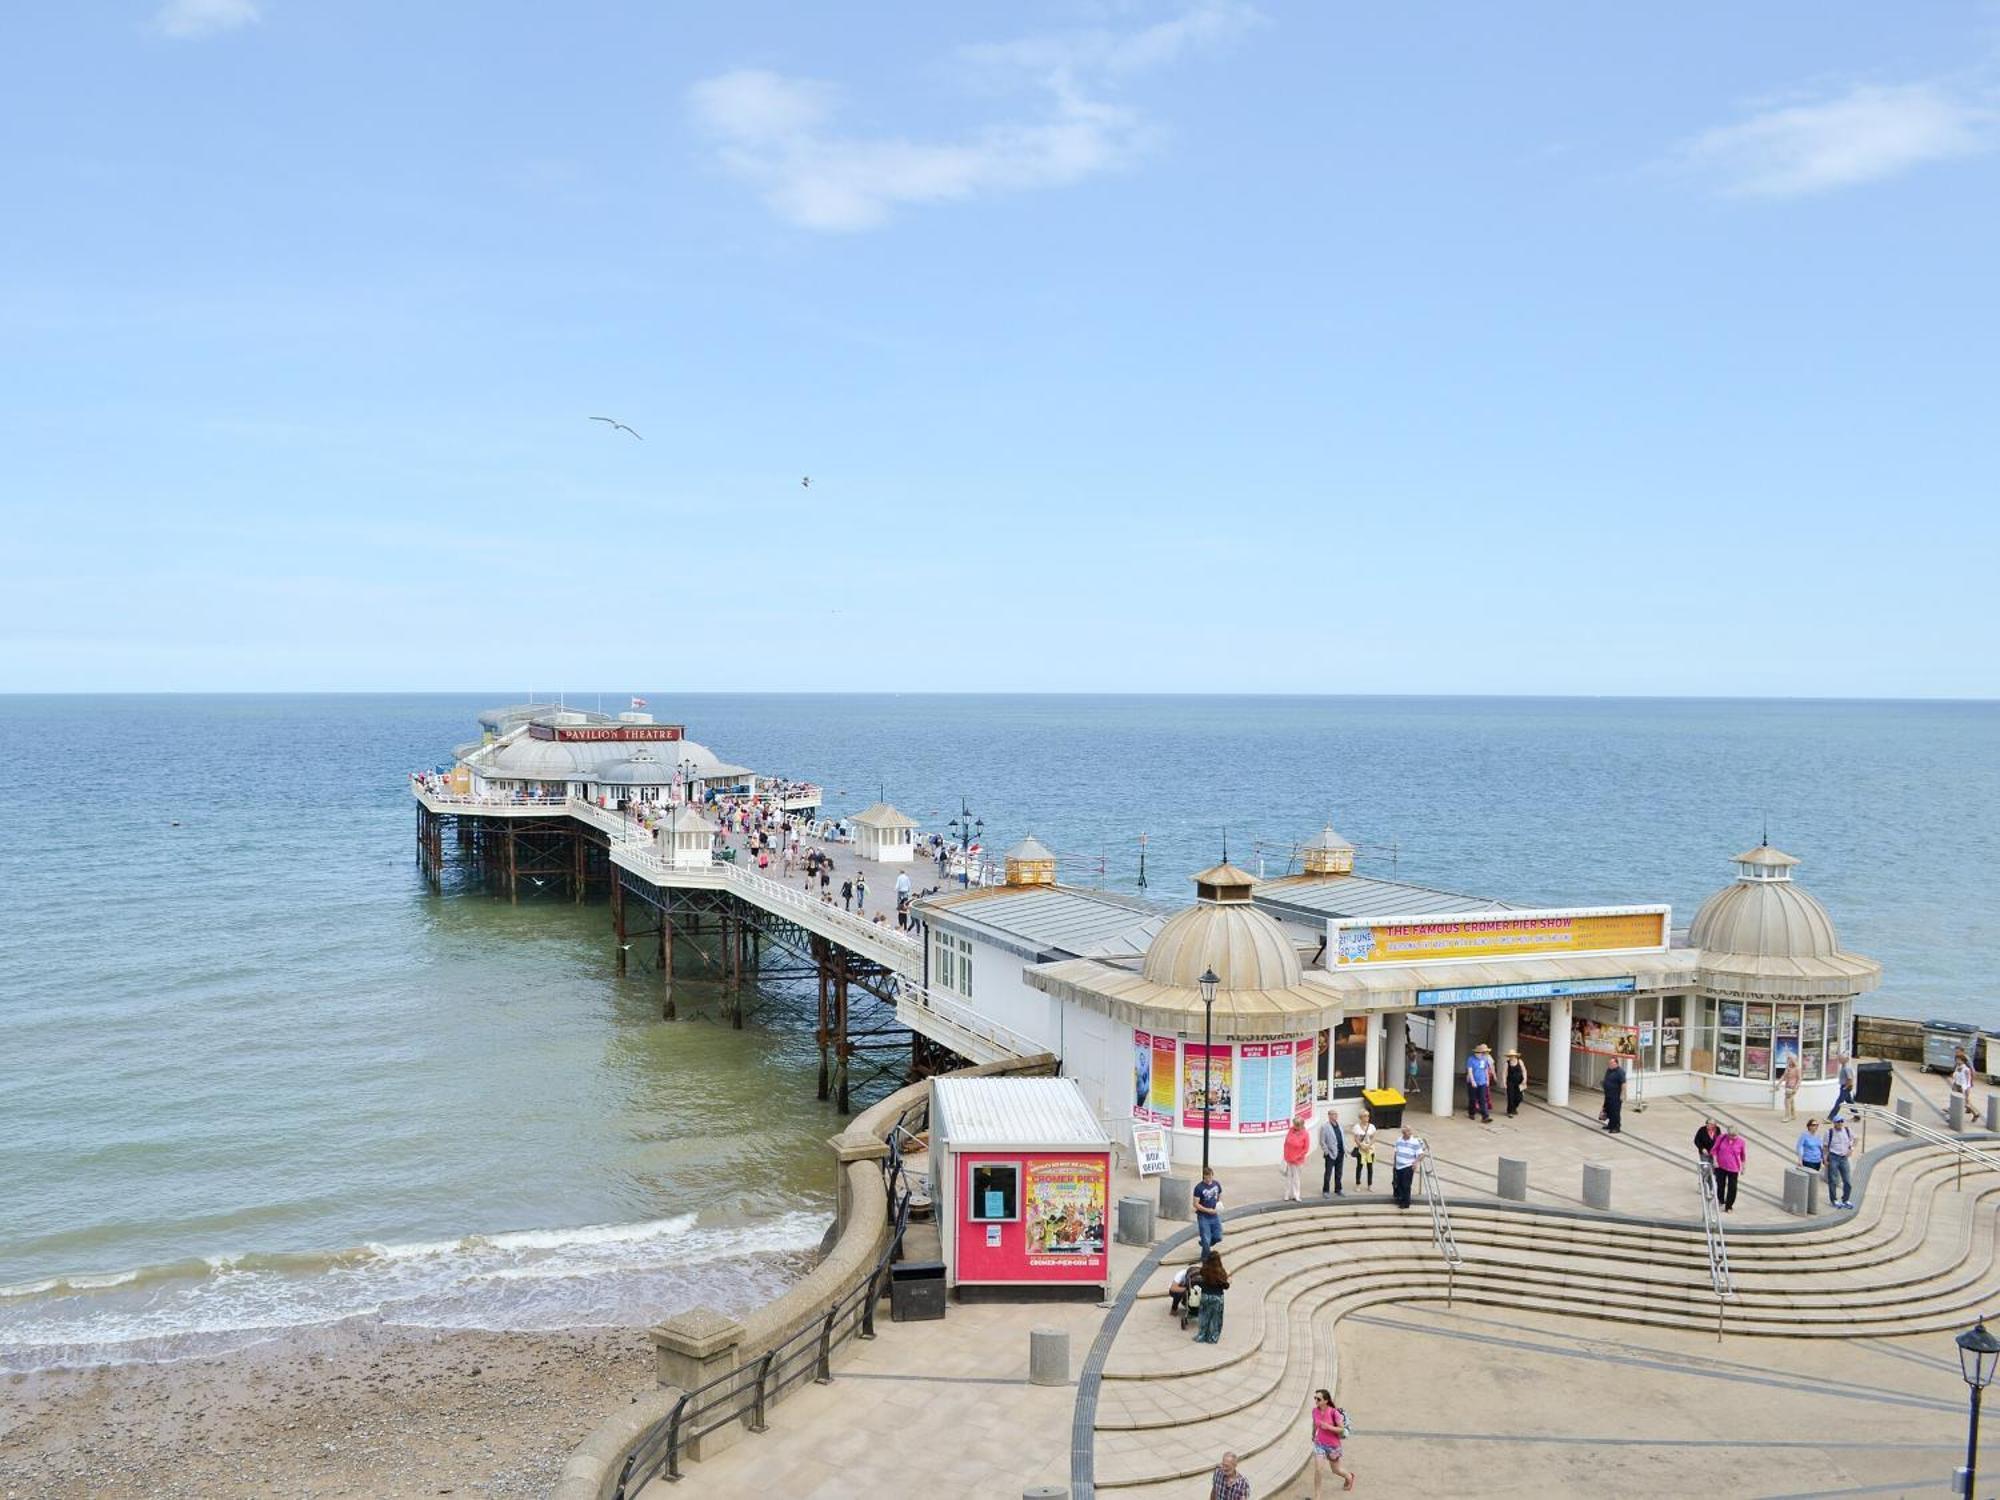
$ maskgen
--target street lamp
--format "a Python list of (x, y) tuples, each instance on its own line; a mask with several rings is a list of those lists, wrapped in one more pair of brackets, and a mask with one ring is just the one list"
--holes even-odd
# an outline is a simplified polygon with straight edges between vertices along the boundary
[(1988, 1331), (1982, 1317), (1973, 1328), (1956, 1336), (1963, 1378), (1970, 1389), (1970, 1413), (1964, 1494), (1970, 1498), (1974, 1493), (1981, 1394), (1993, 1380), (2000, 1363), (2000, 1340)]
[(1197, 982), (1205, 1011), (1204, 1074), (1204, 1096), (1202, 1120), (1202, 1167), (1205, 1176), (1210, 1166), (1210, 1122), (1213, 1106), (1212, 1075), (1213, 1052), (1212, 1039), (1212, 1010), (1220, 980), (1210, 967), (1206, 967)]
[(961, 849), (961, 881), (963, 886), (969, 886), (969, 848), (976, 832), (983, 838), (983, 818), (975, 818), (962, 796), (960, 815), (948, 822), (948, 826), (958, 837)]

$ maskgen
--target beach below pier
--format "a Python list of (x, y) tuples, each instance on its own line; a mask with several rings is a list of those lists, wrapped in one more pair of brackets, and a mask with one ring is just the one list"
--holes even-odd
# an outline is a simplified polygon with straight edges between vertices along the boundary
[(653, 1350), (641, 1330), (622, 1328), (529, 1333), (398, 1329), (361, 1321), (293, 1333), (216, 1356), (166, 1363), (123, 1364), (0, 1376), (0, 1498), (15, 1500), (78, 1500), (140, 1495), (152, 1500), (218, 1500), (267, 1495), (336, 1500), (437, 1496), (543, 1497), (573, 1448), (607, 1413), (653, 1381)]

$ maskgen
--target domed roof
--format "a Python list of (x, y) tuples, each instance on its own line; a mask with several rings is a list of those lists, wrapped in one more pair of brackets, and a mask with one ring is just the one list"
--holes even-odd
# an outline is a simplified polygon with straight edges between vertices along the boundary
[(1790, 871), (1800, 861), (1766, 845), (1735, 857), (1742, 872), (1737, 881), (1712, 895), (1700, 908), (1690, 928), (1689, 942), (1704, 953), (1774, 958), (1821, 958), (1839, 953), (1836, 931), (1824, 907), (1791, 880)]
[(627, 759), (597, 768), (591, 778), (602, 784), (625, 785), (667, 785), (677, 779), (678, 771), (669, 766), (650, 750), (641, 748)]
[[(586, 741), (544, 740), (524, 734), (494, 746), (476, 766), (484, 775), (506, 779), (577, 780), (611, 780), (616, 785), (618, 778), (602, 777), (598, 773), (656, 753), (643, 745), (635, 750), (633, 741)], [(681, 761), (693, 762), (693, 776), (699, 779), (722, 764), (710, 749), (689, 739), (668, 744), (668, 755), (659, 758), (660, 783), (678, 779)]]
[(1251, 877), (1225, 864), (1195, 876), (1199, 898), (1194, 906), (1169, 918), (1147, 948), (1141, 970), (1144, 979), (1167, 986), (1194, 989), (1205, 971), (1214, 971), (1223, 990), (1281, 990), (1300, 984), (1304, 976), (1296, 951), (1276, 921), (1250, 903)]

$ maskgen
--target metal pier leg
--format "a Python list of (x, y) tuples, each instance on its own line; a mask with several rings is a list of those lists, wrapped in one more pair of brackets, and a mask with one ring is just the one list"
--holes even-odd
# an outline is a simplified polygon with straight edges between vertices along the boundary
[(518, 904), (518, 857), (517, 852), (516, 825), (510, 821), (507, 827), (506, 856), (506, 871), (510, 901)]
[(663, 890), (659, 912), (658, 963), (666, 988), (662, 1019), (671, 1020), (677, 1019), (677, 1010), (673, 987), (673, 924), (671, 912), (672, 890)]
[(625, 975), (627, 968), (627, 947), (623, 884), (614, 869), (611, 891), (611, 908), (616, 949), (616, 971), (621, 976)]
[(843, 950), (836, 955), (835, 984), (835, 1091), (837, 1108), (843, 1116), (851, 1113), (849, 1085), (848, 998), (848, 980), (846, 956)]
[(818, 1003), (816, 1038), (819, 1054), (817, 1099), (824, 1102), (829, 1096), (829, 981), (824, 940), (814, 936), (812, 941), (818, 976)]
[(585, 899), (587, 844), (585, 837), (581, 831), (572, 833), (573, 861), (573, 901), (579, 904)]

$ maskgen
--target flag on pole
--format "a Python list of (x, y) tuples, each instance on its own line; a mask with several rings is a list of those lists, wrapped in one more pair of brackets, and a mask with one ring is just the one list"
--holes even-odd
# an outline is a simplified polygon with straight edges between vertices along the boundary
[(636, 710), (645, 708), (647, 705), (647, 700), (642, 697), (633, 696), (630, 701), (631, 708)]

